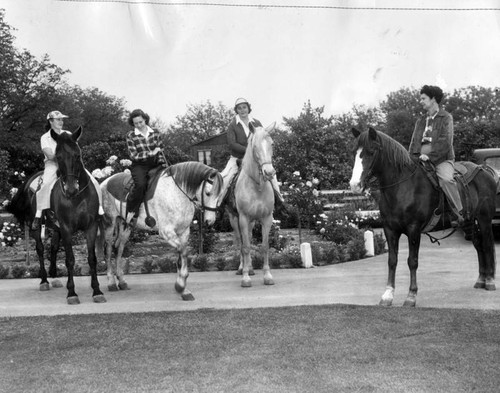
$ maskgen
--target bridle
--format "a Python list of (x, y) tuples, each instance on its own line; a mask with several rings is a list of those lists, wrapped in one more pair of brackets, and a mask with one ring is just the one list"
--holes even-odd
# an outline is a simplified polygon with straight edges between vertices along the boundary
[(189, 196), (184, 190), (177, 182), (174, 176), (172, 176), (173, 181), (174, 183), (177, 187), (188, 199), (195, 207), (195, 208), (200, 210), (202, 213), (206, 211), (217, 212), (219, 211), (219, 207), (216, 206), (215, 208), (208, 206), (205, 205), (205, 188), (207, 183), (213, 185), (213, 180), (209, 179), (205, 179), (203, 182), (201, 193), (201, 205), (198, 201), (196, 196), (192, 197)]

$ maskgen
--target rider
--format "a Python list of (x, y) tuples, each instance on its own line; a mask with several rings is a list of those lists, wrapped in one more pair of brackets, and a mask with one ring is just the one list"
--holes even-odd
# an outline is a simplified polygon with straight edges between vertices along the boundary
[[(62, 132), (71, 133), (62, 129), (64, 121), (63, 119), (69, 117), (56, 110), (50, 112), (47, 116), (47, 122), (45, 128), (46, 132), (42, 136), (40, 140), (41, 144), (41, 148), (44, 154), (44, 171), (40, 188), (36, 194), (36, 202), (37, 210), (32, 225), (32, 230), (38, 230), (40, 226), (40, 221), (43, 210), (50, 208), (50, 197), (52, 188), (57, 179), (57, 174), (58, 166), (55, 155), (55, 152), (57, 144), (50, 134), (51, 129), (58, 134)], [(102, 206), (102, 198), (101, 189), (96, 179), (87, 171), (88, 174), (96, 189), (99, 199), (99, 216), (104, 214)]]
[[(255, 127), (263, 127), (260, 121), (250, 116), (252, 110), (251, 106), (247, 100), (243, 98), (238, 98), (235, 103), (234, 110), (236, 114), (230, 123), (227, 130), (227, 140), (230, 150), (231, 156), (225, 168), (221, 173), (225, 184), (229, 187), (234, 177), (238, 172), (238, 166), (237, 162), (243, 158), (248, 144), (248, 139)], [(271, 182), (275, 193), (277, 206), (283, 207), (284, 199), (280, 191), (276, 176), (275, 174)]]
[(454, 162), (455, 156), (453, 146), (453, 120), (451, 114), (439, 107), (443, 97), (443, 91), (437, 86), (424, 85), (420, 91), (420, 102), (427, 113), (425, 117), (419, 118), (416, 123), (409, 148), (409, 153), (423, 161), (429, 161), (435, 166), (440, 185), (448, 199), (454, 214), (451, 221), (453, 227), (462, 226), (464, 221), (462, 204), (457, 185), (454, 179)]
[[(126, 138), (129, 155), (132, 161), (131, 169), (131, 174), (134, 182), (134, 186), (131, 191), (127, 199), (127, 213), (135, 213), (130, 224), (135, 225), (139, 213), (139, 209), (144, 197), (147, 187), (149, 170), (161, 166), (167, 167), (167, 162), (164, 153), (164, 145), (159, 131), (153, 129), (149, 126), (150, 116), (140, 109), (135, 109), (130, 114), (127, 123), (135, 129), (129, 131)], [(152, 220), (149, 226), (155, 226)]]

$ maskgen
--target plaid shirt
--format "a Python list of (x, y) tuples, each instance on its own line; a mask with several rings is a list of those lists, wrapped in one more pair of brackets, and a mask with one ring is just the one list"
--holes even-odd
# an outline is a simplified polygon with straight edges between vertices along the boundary
[(149, 154), (158, 146), (162, 151), (156, 155), (156, 160), (157, 164), (166, 164), (164, 154), (163, 155), (164, 146), (159, 132), (148, 127), (148, 133), (146, 137), (139, 131), (133, 130), (128, 133), (126, 138), (129, 155), (132, 161), (137, 162), (143, 162), (154, 157)]

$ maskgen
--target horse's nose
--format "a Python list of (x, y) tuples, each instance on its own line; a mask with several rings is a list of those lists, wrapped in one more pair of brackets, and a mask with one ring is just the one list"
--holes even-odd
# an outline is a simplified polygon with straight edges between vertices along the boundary
[(362, 192), (362, 188), (360, 182), (351, 180), (350, 183), (350, 187), (352, 192), (355, 193), (360, 193)]
[(265, 164), (262, 168), (263, 174), (266, 178), (270, 179), (273, 178), (276, 172), (276, 171), (272, 165), (270, 164)]

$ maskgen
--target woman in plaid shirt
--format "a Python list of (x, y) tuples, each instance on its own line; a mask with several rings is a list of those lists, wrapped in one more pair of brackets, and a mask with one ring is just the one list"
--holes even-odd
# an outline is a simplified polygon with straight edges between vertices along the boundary
[(138, 219), (139, 209), (144, 197), (147, 186), (149, 170), (161, 165), (166, 167), (167, 163), (164, 154), (164, 146), (159, 132), (149, 127), (150, 116), (140, 109), (134, 109), (129, 115), (128, 124), (135, 128), (128, 133), (126, 138), (129, 155), (132, 162), (131, 173), (135, 185), (132, 189), (127, 200), (127, 214), (133, 212), (134, 214), (134, 219)]

